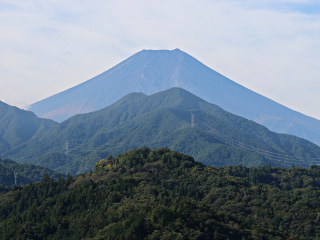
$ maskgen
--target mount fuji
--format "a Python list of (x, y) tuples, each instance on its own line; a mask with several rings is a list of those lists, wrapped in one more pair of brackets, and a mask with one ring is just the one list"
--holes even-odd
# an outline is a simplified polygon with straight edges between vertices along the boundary
[(238, 84), (201, 63), (201, 62), (179, 49), (171, 50), (142, 50), (105, 72), (83, 83), (57, 94), (35, 103), (30, 106), (29, 110), (34, 112), (39, 117), (52, 119), (56, 121), (61, 122), (77, 114), (90, 112), (99, 110), (112, 104), (127, 94), (133, 92), (140, 92), (149, 95), (174, 87), (179, 87), (191, 92), (201, 98), (209, 102), (217, 105), (230, 112), (254, 121), (265, 126), (275, 132), (292, 134), (306, 139), (320, 145), (320, 121), (316, 119), (292, 110)]

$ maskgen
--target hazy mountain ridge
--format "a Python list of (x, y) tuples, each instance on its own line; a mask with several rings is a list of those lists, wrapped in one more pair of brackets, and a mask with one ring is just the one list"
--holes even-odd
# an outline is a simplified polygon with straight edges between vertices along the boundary
[[(131, 93), (105, 109), (90, 113), (77, 115), (55, 126), (16, 148), (4, 153), (9, 157), (18, 161), (36, 163), (50, 168), (54, 170), (73, 173), (86, 171), (92, 168), (94, 162), (111, 154), (117, 154), (135, 148), (146, 146), (153, 148), (168, 147), (192, 155), (195, 159), (204, 163), (217, 166), (236, 165), (256, 166), (271, 163), (276, 166), (283, 166), (290, 167), (296, 165), (308, 167), (312, 158), (320, 158), (320, 147), (306, 140), (293, 136), (271, 132), (266, 128), (254, 122), (230, 113), (215, 105), (209, 103), (181, 88), (173, 88), (150, 96), (140, 93)], [(282, 157), (278, 159), (270, 159), (263, 151), (275, 154), (289, 156), (289, 159)], [(230, 145), (230, 139), (260, 150), (260, 151), (248, 151), (247, 147), (237, 144)], [(190, 120), (193, 113), (195, 122), (193, 128)], [(212, 130), (220, 132), (214, 134)]]
[(58, 123), (48, 119), (44, 119), (38, 118), (33, 112), (23, 110), (0, 101), (0, 154), (11, 149), (29, 140), (36, 135), (44, 132), (50, 128)]

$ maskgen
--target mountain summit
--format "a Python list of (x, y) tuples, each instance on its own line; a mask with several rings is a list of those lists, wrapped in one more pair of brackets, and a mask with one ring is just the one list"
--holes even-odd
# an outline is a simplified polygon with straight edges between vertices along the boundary
[(74, 87), (31, 105), (29, 109), (41, 117), (48, 118), (61, 122), (74, 115), (80, 113), (85, 113), (95, 111), (110, 105), (129, 93), (134, 92), (141, 92), (148, 95), (174, 87), (181, 87), (209, 102), (217, 105), (228, 111), (233, 113), (255, 121), (267, 127), (273, 131), (292, 134), (309, 140), (320, 145), (320, 121), (289, 109), (232, 81), (201, 63), (201, 62), (179, 49), (171, 50), (142, 50), (105, 72), (85, 82)]

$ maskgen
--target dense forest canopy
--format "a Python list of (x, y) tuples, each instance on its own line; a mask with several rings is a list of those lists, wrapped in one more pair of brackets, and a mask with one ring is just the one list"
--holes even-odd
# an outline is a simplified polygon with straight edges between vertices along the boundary
[(95, 171), (81, 174), (74, 178), (69, 175), (66, 179), (60, 178), (56, 181), (46, 175), (41, 182), (21, 187), (16, 187), (10, 192), (0, 195), (0, 236), (5, 239), (175, 239), (320, 239), (320, 229), (319, 225), (320, 215), (320, 167), (312, 165), (309, 169), (297, 167), (286, 168), (274, 168), (269, 165), (258, 167), (249, 167), (238, 166), (218, 167), (206, 166), (196, 161), (191, 157), (166, 148), (154, 149), (144, 147), (115, 156), (111, 155), (95, 163)]

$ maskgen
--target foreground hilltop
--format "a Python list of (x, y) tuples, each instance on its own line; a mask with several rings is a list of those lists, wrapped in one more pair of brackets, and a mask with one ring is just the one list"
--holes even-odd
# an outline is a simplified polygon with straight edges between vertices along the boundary
[(196, 59), (179, 49), (170, 51), (166, 50), (144, 50), (137, 53), (105, 72), (81, 84), (36, 103), (32, 104), (29, 110), (35, 112), (37, 116), (48, 118), (61, 122), (76, 114), (90, 112), (99, 110), (112, 104), (129, 93), (136, 92), (141, 92), (148, 95), (174, 87), (181, 87), (191, 92), (201, 98), (209, 102), (217, 105), (228, 111), (259, 123), (276, 132), (292, 134), (309, 140), (319, 145), (320, 143), (320, 121), (287, 108), (238, 84), (220, 74), (206, 66)]
[(124, 153), (116, 157), (110, 156), (96, 163), (94, 172), (80, 175), (74, 179), (69, 176), (66, 180), (62, 179), (56, 182), (46, 176), (41, 182), (20, 188), (1, 196), (0, 207), (0, 233), (3, 239), (134, 239), (276, 239), (317, 239), (320, 235), (319, 218), (320, 168), (315, 166), (308, 169), (294, 167), (289, 169), (273, 168), (270, 165), (256, 168), (247, 168), (242, 166), (218, 168), (207, 166), (197, 162), (191, 157), (165, 148), (152, 150), (144, 147)]

